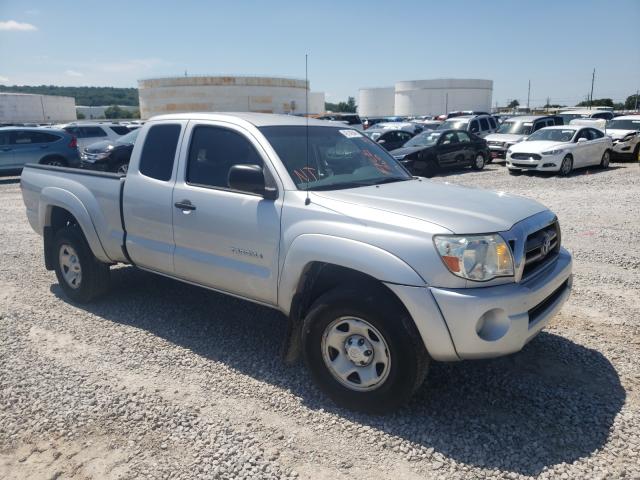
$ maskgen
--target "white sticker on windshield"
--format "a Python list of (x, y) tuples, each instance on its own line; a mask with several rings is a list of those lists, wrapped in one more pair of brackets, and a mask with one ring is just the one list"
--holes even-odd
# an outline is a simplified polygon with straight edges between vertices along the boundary
[(340, 133), (343, 135), (348, 138), (355, 138), (363, 136), (357, 131), (352, 129), (347, 129), (349, 130), (340, 130)]

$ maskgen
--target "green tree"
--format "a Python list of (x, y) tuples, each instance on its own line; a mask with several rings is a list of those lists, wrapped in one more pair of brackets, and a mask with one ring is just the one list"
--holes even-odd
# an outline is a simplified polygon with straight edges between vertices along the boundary
[(602, 98), (600, 99), (594, 99), (591, 101), (586, 100), (579, 103), (575, 106), (583, 107), (594, 106), (602, 106), (613, 107), (614, 105), (612, 99), (608, 98)]
[(511, 109), (514, 109), (520, 106), (519, 101), (514, 99), (509, 103), (507, 107)]
[(355, 102), (355, 97), (348, 97), (347, 102), (342, 101), (337, 103), (325, 102), (325, 110), (338, 113), (338, 112), (343, 113), (355, 113), (357, 106)]
[(80, 120), (87, 118), (85, 116), (82, 112), (81, 112), (77, 112), (77, 119)]
[(106, 119), (122, 119), (139, 118), (139, 111), (136, 110), (137, 114), (137, 117), (134, 117), (135, 112), (122, 108), (117, 105), (113, 105), (104, 110), (104, 114)]
[(636, 106), (640, 106), (640, 95), (634, 94), (629, 96), (628, 96), (626, 100), (624, 105), (625, 109), (632, 110), (636, 108)]

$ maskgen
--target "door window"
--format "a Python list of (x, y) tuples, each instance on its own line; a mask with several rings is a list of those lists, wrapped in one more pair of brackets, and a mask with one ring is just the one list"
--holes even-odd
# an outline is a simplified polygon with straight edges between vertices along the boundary
[(263, 165), (263, 161), (247, 138), (235, 131), (220, 127), (198, 126), (193, 130), (189, 152), (186, 180), (189, 184), (222, 188), (229, 188), (228, 181), (229, 170), (232, 166), (242, 164)]
[(588, 130), (590, 129), (582, 129), (578, 134), (576, 138), (576, 142), (577, 141), (582, 138), (586, 139), (587, 140), (591, 140), (591, 136)]
[(491, 126), (492, 129), (496, 129), (497, 127), (496, 121), (495, 121), (494, 117), (489, 117), (489, 122)]
[(470, 143), (470, 138), (468, 134), (465, 132), (461, 131), (457, 133), (457, 135), (458, 141), (461, 143)]
[(11, 140), (11, 144), (18, 145), (26, 145), (36, 143), (36, 138), (34, 134), (36, 132), (26, 131), (14, 131)]
[(410, 140), (411, 136), (409, 133), (405, 132), (398, 132), (399, 139), (402, 144), (403, 144)]
[(592, 139), (604, 138), (604, 133), (601, 131), (594, 129), (589, 129), (591, 134)]
[(449, 145), (453, 144), (458, 143), (458, 137), (456, 132), (449, 132), (443, 136), (441, 143), (441, 145)]
[(9, 143), (9, 133), (7, 132), (3, 132), (5, 133), (0, 133), (0, 146), (8, 145)]
[(485, 131), (489, 130), (489, 126), (488, 122), (486, 118), (482, 118), (478, 121), (480, 121), (481, 130), (484, 131)]
[(475, 120), (473, 120), (470, 124), (470, 126), (469, 131), (472, 133), (478, 133), (479, 131), (479, 126), (477, 121)]
[(147, 133), (142, 151), (139, 170), (143, 175), (163, 181), (167, 181), (172, 177), (173, 166), (181, 128), (180, 124), (162, 124), (152, 126)]

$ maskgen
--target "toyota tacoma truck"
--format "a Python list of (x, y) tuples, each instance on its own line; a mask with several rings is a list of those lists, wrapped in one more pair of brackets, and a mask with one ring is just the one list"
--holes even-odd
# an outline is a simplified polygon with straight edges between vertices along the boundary
[(370, 412), (388, 411), (406, 402), (423, 382), (430, 362), (488, 358), (517, 352), (543, 329), (570, 294), (572, 283), (572, 256), (562, 247), (560, 226), (554, 213), (533, 200), (501, 193), (456, 186), (415, 177), (376, 143), (346, 125), (296, 117), (249, 113), (233, 114), (194, 113), (159, 116), (146, 123), (135, 142), (127, 175), (30, 164), (22, 171), (21, 186), (28, 219), (33, 229), (44, 237), (44, 266), (55, 271), (60, 286), (72, 302), (87, 302), (108, 290), (110, 265), (122, 263), (281, 310), (289, 324), (282, 354), (289, 363), (302, 356), (316, 382), (339, 405)]

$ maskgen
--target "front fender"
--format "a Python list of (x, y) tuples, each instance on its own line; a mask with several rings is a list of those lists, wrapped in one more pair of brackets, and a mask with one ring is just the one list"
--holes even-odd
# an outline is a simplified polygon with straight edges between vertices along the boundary
[(38, 208), (39, 225), (45, 227), (51, 225), (51, 214), (54, 207), (59, 207), (64, 209), (71, 213), (77, 221), (94, 255), (101, 261), (107, 263), (111, 263), (101, 243), (94, 224), (86, 208), (80, 199), (67, 190), (55, 187), (44, 187), (40, 194), (40, 200)]
[(386, 283), (415, 286), (425, 286), (426, 282), (416, 271), (401, 259), (381, 248), (358, 241), (328, 235), (316, 234), (304, 234), (295, 238), (287, 251), (281, 270), (278, 292), (278, 305), (285, 314), (289, 314), (293, 298), (298, 286), (300, 279), (308, 265), (314, 262), (328, 263), (352, 269), (370, 276)]

